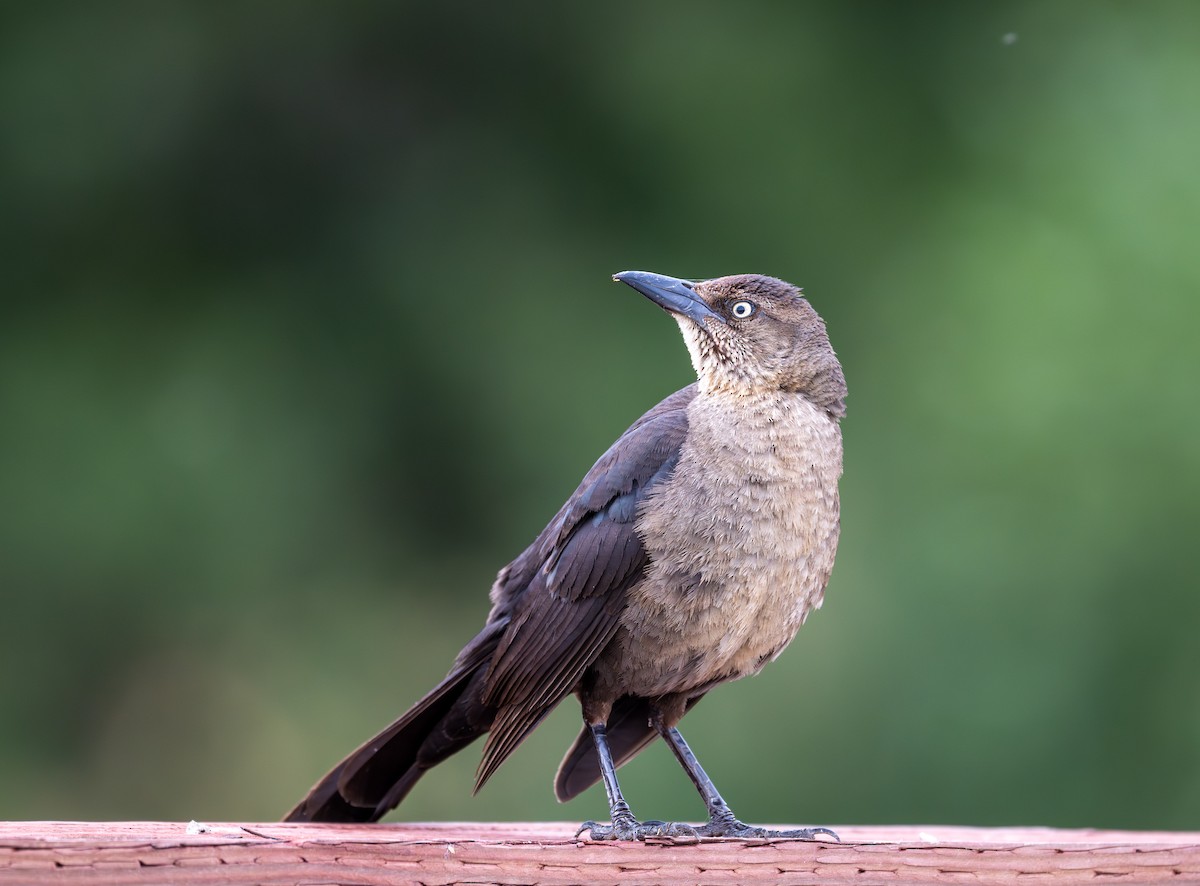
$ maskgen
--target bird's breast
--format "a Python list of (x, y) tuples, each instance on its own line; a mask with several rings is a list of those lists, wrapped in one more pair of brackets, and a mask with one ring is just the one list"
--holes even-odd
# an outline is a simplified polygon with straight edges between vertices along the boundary
[[(838, 481), (842, 470), (842, 446), (838, 422), (798, 394), (755, 398), (702, 395), (689, 406), (687, 435), (673, 476), (653, 490), (644, 503), (636, 525), (651, 559), (645, 579), (631, 590), (624, 616), (623, 655), (647, 659), (637, 673), (656, 673), (664, 685), (691, 682), (697, 686), (754, 673), (786, 646), (811, 610), (820, 605), (833, 562), (839, 531)], [(654, 685), (628, 688), (638, 694), (654, 695)]]

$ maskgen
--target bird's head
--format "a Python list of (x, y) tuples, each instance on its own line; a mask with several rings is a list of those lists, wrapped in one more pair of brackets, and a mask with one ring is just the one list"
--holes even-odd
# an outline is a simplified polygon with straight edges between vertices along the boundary
[(845, 414), (846, 385), (841, 367), (828, 338), (824, 323), (797, 287), (777, 278), (760, 275), (736, 275), (694, 282), (642, 271), (627, 271), (614, 275), (614, 280), (627, 284), (672, 314), (680, 326), (702, 389), (707, 392), (752, 393), (778, 391), (798, 392), (839, 419)]

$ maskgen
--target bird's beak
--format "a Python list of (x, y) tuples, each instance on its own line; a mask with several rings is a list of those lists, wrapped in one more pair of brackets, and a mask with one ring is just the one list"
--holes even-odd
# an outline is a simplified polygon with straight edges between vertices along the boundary
[(695, 292), (693, 282), (645, 271), (625, 271), (614, 275), (613, 280), (627, 284), (669, 312), (687, 317), (703, 328), (707, 319), (714, 319), (725, 324), (724, 319), (717, 313)]

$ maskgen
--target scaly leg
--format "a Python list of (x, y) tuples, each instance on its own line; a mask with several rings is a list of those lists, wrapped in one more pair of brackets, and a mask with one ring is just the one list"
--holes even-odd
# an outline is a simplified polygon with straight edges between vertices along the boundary
[(696, 830), (688, 826), (660, 821), (639, 822), (633, 814), (620, 789), (607, 739), (605, 724), (589, 724), (598, 755), (600, 768), (610, 810), (610, 825), (603, 825), (591, 820), (584, 822), (576, 833), (577, 837), (587, 830), (591, 840), (643, 840), (648, 837), (671, 836), (696, 836)]
[(667, 743), (691, 779), (704, 801), (710, 817), (709, 823), (694, 830), (696, 834), (703, 837), (770, 838), (792, 838), (810, 841), (825, 837), (840, 842), (836, 833), (827, 828), (820, 827), (781, 831), (749, 826), (739, 821), (719, 793), (676, 727), (665, 725), (660, 714), (653, 717), (654, 726)]

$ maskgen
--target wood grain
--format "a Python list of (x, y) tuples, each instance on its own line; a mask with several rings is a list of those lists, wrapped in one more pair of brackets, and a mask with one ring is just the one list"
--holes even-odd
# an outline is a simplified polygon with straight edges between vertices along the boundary
[(171, 884), (307, 883), (372, 884), (390, 883), (613, 884), (686, 883), (953, 884), (1200, 883), (1200, 833), (940, 827), (838, 827), (843, 844), (785, 841), (658, 841), (641, 844), (594, 843), (573, 839), (574, 824), (463, 823), (362, 825), (168, 823), (164, 822), (0, 822), (0, 883)]

